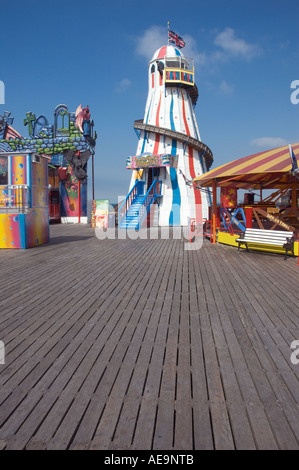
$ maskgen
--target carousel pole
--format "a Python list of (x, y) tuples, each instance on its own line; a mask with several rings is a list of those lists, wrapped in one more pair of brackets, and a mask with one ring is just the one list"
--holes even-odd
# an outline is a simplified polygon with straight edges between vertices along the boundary
[(297, 183), (292, 183), (292, 202), (291, 207), (294, 209), (298, 208), (297, 207)]
[(92, 198), (93, 202), (95, 198), (94, 176), (94, 153), (92, 153)]
[(213, 244), (217, 243), (216, 242), (216, 220), (217, 202), (217, 189), (216, 180), (213, 180), (213, 198), (212, 196), (213, 202), (213, 213), (212, 218), (213, 236)]
[[(81, 220), (80, 215), (81, 217), (81, 192), (80, 183), (80, 179), (78, 179), (78, 222), (79, 224)], [(81, 158), (80, 157), (80, 151), (77, 151), (77, 157)]]
[[(297, 209), (297, 183), (293, 183), (292, 188), (292, 208)], [(298, 241), (298, 260), (297, 264), (299, 267), (299, 238)]]
[(81, 210), (80, 205), (81, 207), (80, 188), (80, 180), (78, 180), (78, 223), (80, 223), (80, 216)]

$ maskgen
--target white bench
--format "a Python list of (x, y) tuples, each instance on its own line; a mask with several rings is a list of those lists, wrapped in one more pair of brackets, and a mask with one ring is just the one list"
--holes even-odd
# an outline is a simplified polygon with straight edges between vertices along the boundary
[(291, 251), (294, 257), (294, 233), (286, 231), (267, 230), (255, 229), (247, 228), (240, 238), (239, 238), (234, 241), (238, 242), (238, 251), (240, 251), (240, 246), (244, 244), (246, 247), (247, 252), (248, 250), (248, 243), (259, 244), (263, 244), (280, 246), (285, 249), (285, 258), (286, 260), (288, 251)]

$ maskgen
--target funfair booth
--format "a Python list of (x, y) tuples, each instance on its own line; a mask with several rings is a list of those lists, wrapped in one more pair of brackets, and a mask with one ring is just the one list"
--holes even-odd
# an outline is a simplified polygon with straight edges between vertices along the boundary
[(49, 242), (49, 215), (48, 192), (48, 161), (46, 157), (30, 153), (0, 153), (0, 248), (29, 248)]
[[(212, 188), (213, 202), (209, 218), (211, 221), (212, 239), (214, 243), (218, 242), (231, 245), (238, 246), (237, 240), (242, 236), (247, 229), (256, 229), (261, 231), (288, 231), (294, 234), (294, 242), (295, 254), (298, 254), (299, 216), (299, 172), (297, 162), (299, 154), (299, 142), (262, 152), (235, 160), (212, 170), (199, 177), (194, 178), (193, 183), (199, 189)], [(252, 245), (253, 249), (283, 253), (283, 247), (257, 243)], [(243, 190), (243, 200), (237, 197), (237, 190)], [(220, 203), (216, 200), (220, 190)]]

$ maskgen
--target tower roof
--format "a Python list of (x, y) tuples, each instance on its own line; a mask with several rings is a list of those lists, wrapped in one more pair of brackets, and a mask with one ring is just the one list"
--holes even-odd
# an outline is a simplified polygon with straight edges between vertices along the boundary
[(166, 57), (176, 57), (174, 56), (184, 57), (184, 56), (180, 50), (180, 49), (172, 45), (166, 45), (168, 46), (163, 46), (156, 51), (153, 56), (151, 62), (159, 59), (163, 59)]

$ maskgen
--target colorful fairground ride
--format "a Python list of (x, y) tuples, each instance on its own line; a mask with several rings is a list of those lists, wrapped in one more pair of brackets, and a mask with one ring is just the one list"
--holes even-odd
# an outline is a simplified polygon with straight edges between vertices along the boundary
[(119, 227), (126, 229), (138, 229), (145, 226), (187, 226), (191, 218), (201, 220), (208, 217), (210, 202), (209, 190), (198, 190), (187, 183), (197, 176), (204, 174), (212, 165), (213, 155), (210, 149), (201, 140), (194, 110), (198, 96), (198, 90), (195, 81), (194, 61), (190, 58), (185, 57), (181, 50), (185, 43), (178, 35), (169, 30), (168, 44), (161, 47), (155, 52), (148, 66), (148, 94), (145, 106), (144, 118), (134, 122), (134, 128), (138, 138), (136, 155), (127, 157), (126, 165), (131, 174), (128, 194), (123, 203), (119, 208)]
[(44, 115), (37, 117), (29, 111), (26, 115), (24, 125), (28, 127), (29, 137), (23, 137), (12, 127), (13, 119), (8, 111), (0, 117), (0, 248), (29, 248), (49, 241), (49, 222), (76, 223), (87, 223), (87, 162), (91, 156), (94, 163), (96, 135), (88, 106), (84, 108), (80, 105), (75, 112), (69, 112), (66, 105), (60, 105), (55, 108), (54, 115), (54, 124), (50, 124)]
[[(223, 165), (193, 179), (192, 184), (200, 190), (207, 188), (212, 188), (212, 197), (213, 203), (210, 209), (209, 222), (211, 241), (218, 242), (243, 248), (282, 253), (287, 249), (292, 253), (298, 256), (299, 224), (299, 171), (297, 161), (299, 154), (299, 142), (241, 158)], [(241, 198), (237, 195), (242, 191)]]

